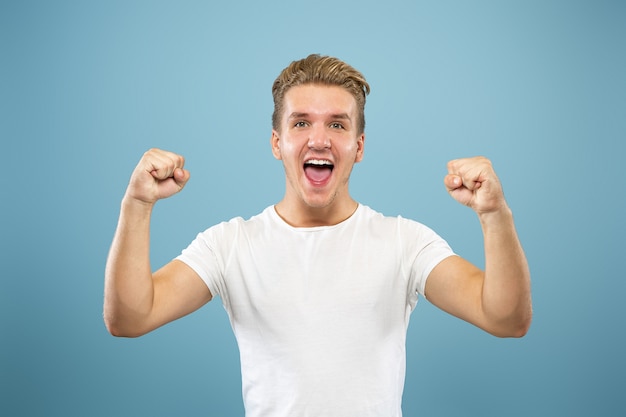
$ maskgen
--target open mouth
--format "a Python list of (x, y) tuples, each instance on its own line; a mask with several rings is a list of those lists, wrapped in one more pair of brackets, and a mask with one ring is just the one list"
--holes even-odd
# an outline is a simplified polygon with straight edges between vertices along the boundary
[(306, 177), (312, 182), (320, 184), (323, 183), (330, 178), (334, 165), (329, 160), (321, 159), (309, 159), (304, 164), (304, 169)]

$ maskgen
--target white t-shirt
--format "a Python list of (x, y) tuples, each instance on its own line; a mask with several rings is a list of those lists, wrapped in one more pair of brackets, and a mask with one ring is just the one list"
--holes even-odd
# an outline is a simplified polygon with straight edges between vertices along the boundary
[(248, 220), (236, 218), (212, 227), (201, 233), (178, 258), (193, 268), (205, 282), (213, 295), (219, 295), (228, 314), (240, 351), (244, 404), (247, 417), (297, 417), (301, 416), (348, 417), (400, 417), (405, 374), (405, 342), (410, 313), (417, 303), (418, 293), (423, 294), (427, 277), (434, 266), (453, 253), (446, 242), (423, 224), (400, 217), (386, 217), (361, 204), (350, 218), (334, 226), (295, 228), (284, 222), (272, 206)]

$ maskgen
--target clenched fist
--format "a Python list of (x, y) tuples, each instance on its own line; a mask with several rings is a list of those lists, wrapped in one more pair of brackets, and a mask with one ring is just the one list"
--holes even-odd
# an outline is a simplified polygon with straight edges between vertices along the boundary
[(444, 183), (450, 195), (460, 203), (470, 207), (478, 214), (482, 214), (494, 212), (507, 207), (501, 184), (489, 160), (483, 157), (474, 157), (472, 158), (457, 159), (449, 162), (447, 166), (448, 172), (444, 179)]
[(184, 157), (171, 152), (158, 149), (151, 149), (145, 153), (132, 173), (125, 197), (130, 199), (149, 204), (154, 204), (157, 200), (167, 198), (181, 190), (190, 178), (190, 172), (184, 169)]

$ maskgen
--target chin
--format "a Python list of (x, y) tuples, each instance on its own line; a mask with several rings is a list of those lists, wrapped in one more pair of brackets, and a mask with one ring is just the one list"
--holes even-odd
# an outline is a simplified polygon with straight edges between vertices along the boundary
[(334, 198), (326, 193), (317, 192), (313, 191), (306, 191), (301, 194), (301, 199), (303, 203), (307, 206), (311, 208), (324, 208), (328, 206), (333, 202)]
[(331, 205), (332, 201), (316, 199), (306, 199), (305, 202), (306, 206), (307, 206), (312, 209), (323, 209)]

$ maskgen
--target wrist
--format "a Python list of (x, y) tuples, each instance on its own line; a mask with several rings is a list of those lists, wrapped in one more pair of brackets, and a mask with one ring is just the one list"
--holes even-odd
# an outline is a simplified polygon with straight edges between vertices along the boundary
[(121, 205), (121, 209), (123, 213), (130, 215), (137, 215), (141, 216), (146, 215), (150, 215), (154, 206), (154, 203), (147, 202), (125, 195), (122, 200)]
[(478, 214), (479, 220), (484, 230), (499, 229), (513, 225), (513, 215), (512, 210), (505, 203), (503, 206), (496, 210), (480, 213)]

